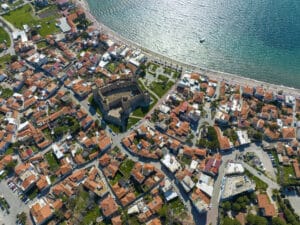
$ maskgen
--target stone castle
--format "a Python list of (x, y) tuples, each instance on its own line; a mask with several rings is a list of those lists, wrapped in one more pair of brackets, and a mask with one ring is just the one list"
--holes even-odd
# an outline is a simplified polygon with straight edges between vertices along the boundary
[(134, 78), (128, 78), (124, 79), (121, 79), (110, 82), (103, 87), (99, 88), (94, 88), (93, 93), (94, 99), (101, 111), (103, 115), (103, 119), (107, 122), (114, 124), (121, 127), (124, 130), (127, 120), (129, 116), (132, 111), (139, 107), (145, 107), (149, 106), (151, 99), (149, 94), (147, 91), (143, 91), (138, 84), (137, 80)]

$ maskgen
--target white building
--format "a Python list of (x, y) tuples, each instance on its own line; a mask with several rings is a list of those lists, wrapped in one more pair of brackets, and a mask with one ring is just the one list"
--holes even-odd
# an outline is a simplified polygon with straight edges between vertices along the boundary
[(175, 156), (174, 156), (170, 154), (166, 154), (161, 160), (162, 164), (166, 167), (167, 167), (167, 169), (173, 173), (174, 173), (181, 168), (181, 167), (180, 163), (176, 160)]
[(225, 174), (227, 175), (238, 174), (242, 174), (246, 171), (245, 170), (241, 163), (229, 162), (226, 166), (225, 170)]
[(197, 189), (198, 188), (206, 194), (211, 197), (212, 197), (214, 185), (214, 179), (208, 175), (203, 173), (202, 172), (196, 185)]
[(243, 130), (238, 130), (236, 131), (240, 145), (246, 145), (251, 143), (251, 140), (249, 139), (247, 131), (245, 130), (241, 131)]

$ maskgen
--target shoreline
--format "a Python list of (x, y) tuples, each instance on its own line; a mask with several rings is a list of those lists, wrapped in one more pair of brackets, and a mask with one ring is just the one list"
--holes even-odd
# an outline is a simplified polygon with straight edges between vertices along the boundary
[(206, 76), (211, 79), (220, 81), (224, 81), (230, 84), (236, 84), (242, 86), (249, 86), (253, 87), (262, 86), (266, 89), (274, 92), (283, 91), (283, 95), (284, 94), (292, 95), (300, 99), (300, 89), (276, 84), (269, 83), (262, 81), (257, 80), (239, 75), (215, 70), (193, 65), (175, 60), (146, 48), (137, 43), (130, 40), (124, 37), (102, 23), (91, 13), (89, 5), (86, 0), (74, 0), (73, 2), (79, 7), (83, 9), (86, 13), (86, 17), (93, 23), (93, 25), (100, 29), (100, 31), (108, 35), (114, 42), (123, 44), (128, 46), (134, 49), (139, 49), (147, 56), (150, 61), (166, 62), (167, 65), (182, 67), (183, 71), (191, 71), (198, 72), (202, 75)]

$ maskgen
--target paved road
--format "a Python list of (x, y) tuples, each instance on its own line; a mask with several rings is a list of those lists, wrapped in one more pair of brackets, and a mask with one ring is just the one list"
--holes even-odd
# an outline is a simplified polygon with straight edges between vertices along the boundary
[(10, 24), (10, 23), (0, 16), (0, 26), (4, 28), (4, 29), (9, 35), (10, 39), (10, 43), (11, 43), (9, 48), (0, 53), (0, 57), (1, 57), (8, 54), (13, 55), (15, 55), (14, 44), (12, 36), (12, 32), (14, 32), (16, 30), (14, 26)]

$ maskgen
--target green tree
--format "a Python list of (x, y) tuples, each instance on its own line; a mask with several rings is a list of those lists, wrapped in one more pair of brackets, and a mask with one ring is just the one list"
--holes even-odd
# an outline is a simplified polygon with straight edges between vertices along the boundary
[(287, 225), (285, 221), (278, 217), (274, 217), (273, 219), (272, 217), (272, 225)]
[(268, 224), (266, 219), (264, 217), (258, 216), (252, 214), (248, 214), (246, 218), (247, 222), (248, 225), (266, 225)]
[(207, 147), (207, 140), (202, 138), (200, 139), (199, 139), (198, 143), (199, 147), (203, 147), (203, 148)]
[(223, 221), (223, 225), (241, 225), (239, 221), (235, 219), (232, 219), (228, 217), (225, 217)]
[(238, 203), (236, 202), (232, 204), (232, 210), (233, 210), (237, 212), (239, 212), (241, 209), (241, 205)]
[(18, 56), (16, 55), (12, 55), (11, 58), (11, 62), (14, 62), (18, 60)]
[(164, 205), (158, 212), (159, 216), (165, 218), (166, 218), (168, 213), (168, 209), (166, 205)]
[(231, 203), (228, 201), (227, 201), (222, 204), (222, 208), (226, 211), (232, 210), (231, 209)]
[(17, 215), (17, 219), (23, 224), (26, 224), (27, 216), (25, 212), (23, 212)]
[(11, 161), (13, 162), (9, 162), (5, 167), (5, 169), (6, 169), (8, 174), (10, 174), (14, 172), (14, 169), (17, 163), (15, 162), (17, 161)]

